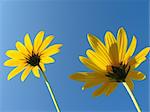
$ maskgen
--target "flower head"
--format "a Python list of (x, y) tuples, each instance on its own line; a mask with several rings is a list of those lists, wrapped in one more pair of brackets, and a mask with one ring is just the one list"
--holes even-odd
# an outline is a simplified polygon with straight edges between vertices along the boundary
[(6, 54), (10, 59), (4, 62), (5, 67), (6, 66), (8, 66), (17, 67), (10, 72), (8, 76), (8, 80), (12, 79), (14, 77), (18, 74), (23, 71), (21, 78), (22, 81), (24, 81), (27, 77), (31, 70), (35, 76), (35, 77), (40, 78), (39, 69), (43, 69), (41, 70), (44, 71), (46, 70), (44, 64), (52, 63), (56, 62), (55, 61), (51, 56), (55, 54), (60, 52), (60, 46), (61, 48), (62, 44), (56, 44), (48, 47), (48, 46), (54, 38), (54, 36), (50, 35), (51, 36), (47, 36), (43, 41), (44, 33), (43, 31), (40, 31), (36, 36), (34, 40), (34, 44), (32, 45), (29, 34), (26, 34), (24, 38), (24, 44), (18, 41), (16, 43), (16, 50), (8, 50), (6, 53)]
[(149, 47), (145, 48), (135, 56), (131, 58), (135, 50), (137, 41), (135, 36), (134, 35), (130, 44), (129, 48), (127, 48), (128, 44), (128, 41), (126, 32), (123, 28), (119, 28), (117, 36), (117, 40), (111, 32), (106, 32), (105, 37), (105, 45), (95, 36), (91, 34), (88, 34), (88, 39), (89, 43), (93, 50), (89, 49), (86, 52), (88, 58), (81, 56), (79, 58), (82, 63), (94, 72), (79, 72), (74, 74), (70, 76), (71, 79), (83, 82), (86, 84), (82, 87), (83, 91), (84, 89), (93, 87), (98, 85), (101, 84), (101, 85), (97, 90), (93, 92), (93, 96), (98, 96), (104, 93), (107, 96), (111, 94), (115, 89), (120, 82), (126, 82), (131, 90), (133, 90), (134, 86), (132, 79), (133, 80), (141, 80), (145, 79), (145, 75), (142, 72), (134, 70), (136, 68), (144, 61), (146, 60), (146, 55), (149, 53), (150, 49)]

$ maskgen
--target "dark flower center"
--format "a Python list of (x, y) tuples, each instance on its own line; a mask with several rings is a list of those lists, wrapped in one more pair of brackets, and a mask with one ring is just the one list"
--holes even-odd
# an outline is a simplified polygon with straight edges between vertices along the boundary
[(40, 59), (41, 58), (37, 55), (33, 53), (32, 56), (31, 55), (27, 62), (29, 64), (32, 66), (36, 66), (39, 65)]
[(128, 74), (130, 70), (130, 66), (120, 63), (120, 66), (116, 67), (117, 66), (112, 66), (112, 71), (107, 73), (109, 74), (105, 75), (110, 78), (111, 81), (121, 82), (125, 82), (125, 79)]

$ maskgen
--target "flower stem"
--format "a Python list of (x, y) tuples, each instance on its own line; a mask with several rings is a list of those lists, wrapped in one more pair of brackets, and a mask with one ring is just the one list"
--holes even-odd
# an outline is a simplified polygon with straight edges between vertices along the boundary
[(48, 81), (48, 80), (44, 72), (41, 67), (40, 65), (39, 67), (40, 69), (44, 78), (45, 83), (47, 87), (52, 99), (54, 104), (57, 111), (58, 112), (62, 112), (60, 110), (57, 102), (54, 94), (49, 82)]
[(134, 95), (130, 89), (126, 82), (123, 82), (123, 84), (131, 98), (137, 110), (137, 112), (141, 112), (140, 106), (139, 106), (137, 101), (136, 100), (135, 96)]

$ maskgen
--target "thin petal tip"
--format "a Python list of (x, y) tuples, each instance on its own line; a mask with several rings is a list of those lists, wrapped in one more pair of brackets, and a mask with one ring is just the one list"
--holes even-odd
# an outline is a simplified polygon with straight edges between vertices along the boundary
[(7, 61), (6, 61), (2, 64), (5, 66), (7, 66)]
[(89, 42), (93, 36), (91, 33), (88, 33), (87, 36)]
[(84, 85), (82, 88), (82, 91), (86, 90), (85, 89)]
[(16, 41), (16, 45), (20, 43), (19, 41)]
[(106, 93), (105, 96), (109, 96), (111, 95)]
[(81, 63), (84, 57), (83, 56), (79, 56), (79, 61), (80, 59)]
[(40, 78), (40, 74), (39, 76), (35, 76), (35, 78), (39, 79)]
[(88, 33), (87, 36), (88, 37), (92, 36), (92, 34), (90, 33)]
[(145, 74), (144, 77), (141, 79), (143, 80), (147, 79), (146, 78)]
[(125, 31), (124, 27), (120, 27), (119, 30), (124, 30)]
[(74, 80), (74, 75), (70, 75), (69, 78), (73, 80)]
[(63, 45), (64, 44), (59, 44), (57, 46), (59, 50)]
[(55, 36), (53, 35), (49, 35), (48, 38), (52, 38), (52, 40), (53, 40)]
[(96, 93), (92, 93), (92, 97), (95, 98), (98, 96), (94, 94)]
[(60, 48), (64, 45), (63, 44), (59, 44)]
[(73, 80), (77, 80), (78, 78), (78, 77), (77, 73), (73, 74), (68, 77)]
[(5, 55), (8, 56), (8, 52), (9, 50), (5, 52)]
[(7, 79), (8, 81), (12, 79), (12, 78), (8, 76)]
[(39, 76), (35, 77), (39, 79), (41, 77)]
[(45, 33), (45, 32), (41, 30), (42, 31), (37, 32), (43, 34)]
[(26, 81), (24, 80), (26, 79), (21, 79), (22, 82)]

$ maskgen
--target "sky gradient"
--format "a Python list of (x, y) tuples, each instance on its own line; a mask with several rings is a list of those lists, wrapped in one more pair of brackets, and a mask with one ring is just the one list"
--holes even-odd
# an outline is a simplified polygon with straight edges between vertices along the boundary
[[(149, 23), (148, 0), (121, 0), (90, 0), (86, 1), (84, 0), (78, 1), (60, 0), (41, 0), (21, 1), (23, 2), (4, 0), (0, 2), (0, 68), (1, 72), (0, 79), (0, 111), (5, 112), (55, 112), (55, 109), (49, 94), (45, 85), (43, 77), (39, 79), (35, 78), (31, 72), (25, 82), (21, 82), (20, 78), (21, 74), (18, 75), (10, 81), (6, 81), (8, 73), (14, 68), (4, 67), (3, 62), (8, 59), (5, 55), (5, 52), (10, 49), (15, 49), (15, 44), (17, 40), (23, 42), (25, 34), (29, 33), (32, 40), (39, 31), (45, 31), (47, 36), (53, 34), (55, 38), (52, 44), (59, 43), (64, 44), (59, 54), (53, 56), (57, 61), (53, 64), (46, 65), (47, 70), (46, 74), (53, 89), (59, 104), (62, 111), (63, 112), (136, 112), (136, 110), (131, 100), (123, 86), (120, 84), (114, 92), (108, 97), (104, 95), (94, 98), (92, 97), (92, 93), (97, 87), (89, 89), (85, 91), (80, 90), (83, 84), (76, 82), (68, 78), (70, 74), (80, 71), (90, 71), (79, 61), (78, 57), (81, 55), (85, 56), (85, 51), (90, 48), (87, 39), (87, 34), (91, 33), (97, 36), (104, 42), (104, 35), (106, 31), (112, 31), (116, 37), (118, 28), (123, 27), (127, 30), (129, 42), (130, 43), (133, 35), (137, 36), (137, 47), (135, 54), (137, 53), (145, 47), (149, 45)], [(143, 111), (144, 112), (150, 111), (148, 106), (149, 98), (149, 82), (148, 59), (137, 69), (143, 72), (147, 77), (147, 79), (143, 81), (134, 81), (135, 87), (133, 91)]]

